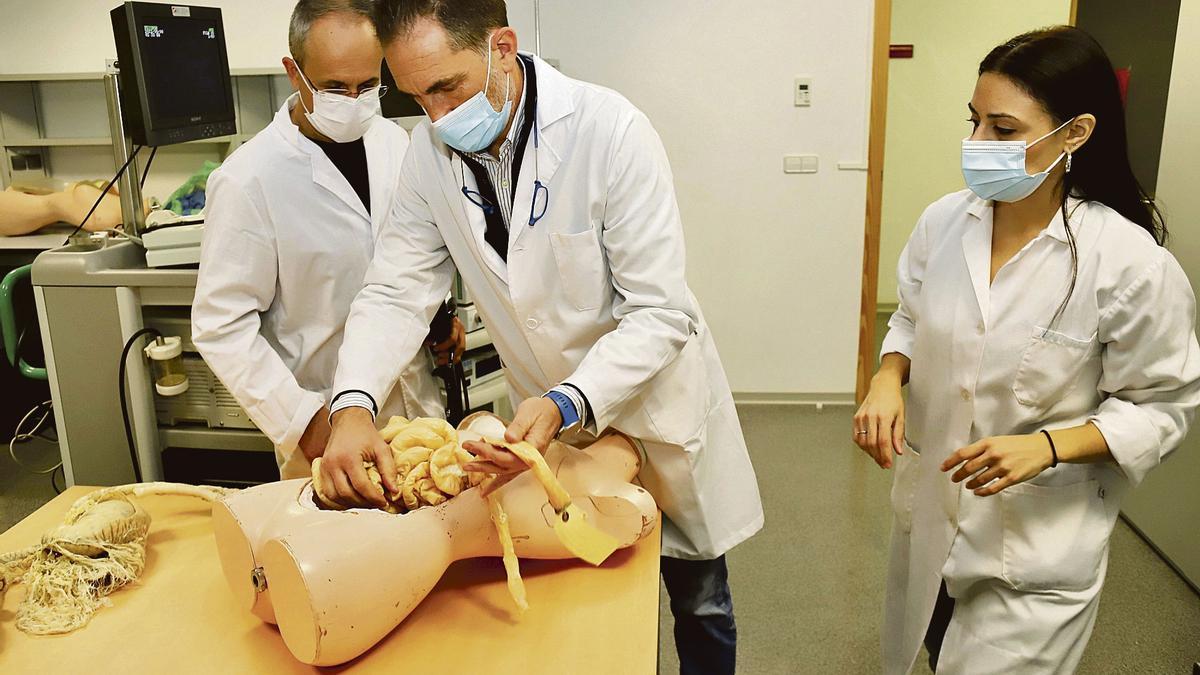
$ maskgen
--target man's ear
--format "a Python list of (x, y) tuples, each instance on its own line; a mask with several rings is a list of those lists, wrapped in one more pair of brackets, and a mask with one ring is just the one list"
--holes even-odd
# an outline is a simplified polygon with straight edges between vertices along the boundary
[(510, 27), (505, 27), (496, 30), (492, 37), (492, 46), (499, 51), (501, 63), (505, 72), (510, 72), (517, 67), (516, 62), (516, 57), (518, 49), (518, 41), (516, 33), (514, 29)]
[(290, 82), (294, 91), (301, 91), (303, 87), (299, 73), (299, 67), (292, 57), (288, 56), (284, 56), (281, 61)]

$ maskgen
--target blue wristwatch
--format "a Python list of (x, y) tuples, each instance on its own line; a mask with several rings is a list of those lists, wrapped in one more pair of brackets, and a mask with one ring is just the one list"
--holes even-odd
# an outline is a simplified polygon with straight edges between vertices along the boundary
[(561, 392), (552, 390), (545, 394), (545, 397), (550, 399), (558, 407), (562, 420), (562, 425), (559, 432), (560, 434), (574, 428), (579, 425), (580, 419), (579, 413), (569, 397)]

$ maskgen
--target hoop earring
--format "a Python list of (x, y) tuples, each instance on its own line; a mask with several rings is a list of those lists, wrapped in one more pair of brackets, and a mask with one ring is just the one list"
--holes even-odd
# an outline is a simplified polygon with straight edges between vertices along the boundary
[(1068, 150), (1066, 158), (1065, 172), (1070, 174), (1072, 166), (1072, 155)]

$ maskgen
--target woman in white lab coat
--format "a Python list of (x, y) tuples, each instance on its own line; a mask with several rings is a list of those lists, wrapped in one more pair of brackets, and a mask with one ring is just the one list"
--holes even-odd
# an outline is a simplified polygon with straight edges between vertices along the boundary
[[(1123, 495), (1181, 443), (1200, 400), (1200, 356), (1194, 331), (1195, 301), (1188, 279), (1165, 247), (1166, 227), (1130, 171), (1120, 90), (1111, 64), (1099, 44), (1078, 28), (1060, 27), (1024, 34), (994, 49), (984, 60), (970, 105), (971, 137), (962, 143), (963, 172), (970, 189), (944, 197), (926, 209), (899, 261), (899, 308), (891, 320), (879, 371), (854, 421), (853, 439), (882, 467), (896, 466), (891, 500), (895, 512), (882, 643), (885, 673), (910, 672), (924, 638), (937, 673), (1063, 673), (1075, 670), (1093, 627), (1106, 568), (1108, 543)], [(907, 405), (900, 395), (907, 381)]]

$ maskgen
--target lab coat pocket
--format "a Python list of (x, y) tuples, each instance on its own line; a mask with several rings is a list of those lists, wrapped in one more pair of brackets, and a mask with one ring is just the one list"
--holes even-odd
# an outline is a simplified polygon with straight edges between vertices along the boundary
[(911, 532), (913, 506), (915, 497), (920, 454), (905, 441), (904, 446), (904, 454), (895, 456), (893, 483), (891, 494), (891, 503), (899, 525), (903, 532)]
[(712, 390), (702, 349), (704, 333), (697, 333), (690, 338), (673, 361), (656, 375), (645, 390), (645, 411), (655, 429), (656, 436), (665, 441), (687, 448), (698, 447), (693, 441), (700, 438), (708, 421), (709, 415), (713, 410), (711, 403)]
[(1047, 486), (1030, 483), (1023, 483), (1012, 486), (999, 493), (1002, 521), (1003, 552), (1002, 576), (1015, 590), (1081, 590), (1092, 586), (1097, 578), (1115, 517), (1110, 517), (1103, 500), (1104, 490), (1096, 479), (1060, 486)]
[(603, 252), (598, 235), (593, 226), (584, 231), (576, 233), (550, 233), (550, 239), (562, 286), (568, 299), (575, 309), (582, 311), (593, 310), (601, 306), (611, 289), (611, 283), (608, 278)]
[(1096, 344), (1096, 334), (1085, 340), (1040, 327), (1035, 327), (1029, 343), (1024, 352), (1013, 383), (1013, 393), (1020, 403), (1027, 406), (1047, 407), (1070, 392), (1073, 388)]

